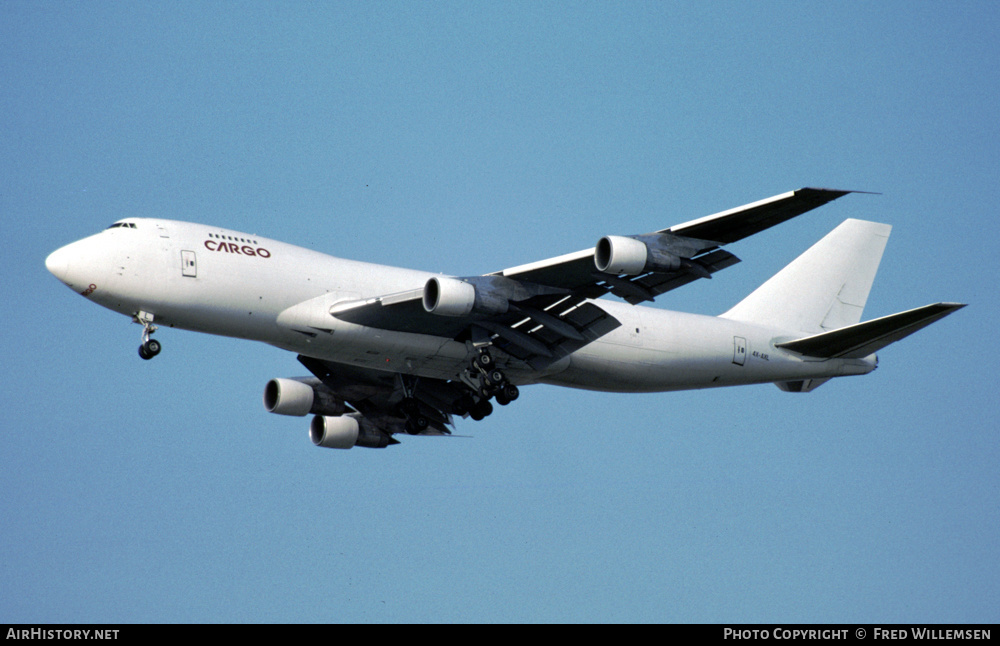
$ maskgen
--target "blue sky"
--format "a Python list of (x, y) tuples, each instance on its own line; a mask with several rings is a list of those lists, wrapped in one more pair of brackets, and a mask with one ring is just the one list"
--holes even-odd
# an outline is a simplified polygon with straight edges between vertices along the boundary
[[(1000, 617), (1000, 449), (996, 387), (996, 211), (1000, 196), (1000, 7), (994, 2), (538, 3), (86, 3), (5, 1), (0, 7), (0, 216), (4, 238), (1, 354), (7, 381), (0, 408), (0, 619), (12, 622), (411, 622), (415, 621), (996, 622)], [(307, 439), (307, 420), (267, 415), (259, 401), (268, 378), (303, 374), (293, 355), (267, 346), (173, 330), (159, 333), (165, 352), (149, 363), (136, 356), (140, 327), (71, 293), (43, 268), (47, 253), (129, 215), (200, 221), (282, 239), (334, 255), (461, 275), (482, 273), (584, 248), (604, 235), (649, 231), (804, 186), (865, 190), (729, 248), (745, 262), (659, 299), (659, 307), (717, 315), (849, 216), (889, 223), (894, 229), (864, 317), (871, 318), (937, 301), (967, 301), (971, 306), (881, 353), (880, 369), (869, 376), (832, 381), (809, 395), (787, 394), (770, 385), (673, 394), (613, 395), (536, 386), (483, 422), (461, 421), (462, 438), (409, 438), (385, 451), (315, 449)]]

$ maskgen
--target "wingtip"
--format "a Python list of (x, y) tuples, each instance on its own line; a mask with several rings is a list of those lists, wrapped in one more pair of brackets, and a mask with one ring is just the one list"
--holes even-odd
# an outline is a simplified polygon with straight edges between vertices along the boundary
[(798, 191), (809, 191), (821, 193), (834, 194), (830, 199), (835, 199), (844, 195), (853, 193), (875, 195), (882, 195), (881, 192), (864, 191), (860, 190), (844, 189), (837, 189), (817, 187), (804, 187)]

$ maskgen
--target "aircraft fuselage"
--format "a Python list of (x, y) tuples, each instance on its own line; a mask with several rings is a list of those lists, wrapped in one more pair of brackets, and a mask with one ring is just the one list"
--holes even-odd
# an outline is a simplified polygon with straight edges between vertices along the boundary
[[(270, 239), (208, 226), (167, 220), (131, 219), (55, 251), (47, 260), (48, 269), (73, 290), (100, 305), (131, 317), (140, 312), (152, 314), (157, 325), (264, 342), (306, 356), (368, 368), (439, 379), (455, 379), (467, 363), (467, 346), (446, 337), (378, 329), (342, 321), (328, 312), (337, 304), (423, 288), (432, 273), (342, 259)], [(777, 348), (774, 343), (795, 338), (798, 332), (759, 326), (744, 322), (601, 300), (599, 306), (621, 322), (621, 326), (539, 372), (514, 359), (505, 366), (511, 382), (521, 384), (540, 382), (585, 389), (622, 392), (652, 392), (770, 382), (817, 379), (870, 372), (876, 366), (874, 355), (861, 359), (815, 359)]]

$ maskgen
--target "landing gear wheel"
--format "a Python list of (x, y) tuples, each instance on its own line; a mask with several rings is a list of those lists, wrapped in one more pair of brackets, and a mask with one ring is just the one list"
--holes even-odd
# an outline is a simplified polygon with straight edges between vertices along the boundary
[(406, 420), (404, 427), (405, 431), (411, 435), (417, 435), (427, 430), (430, 424), (429, 419), (420, 412), (420, 405), (417, 399), (408, 395), (400, 402), (399, 411)]
[(484, 370), (489, 370), (494, 365), (494, 361), (492, 355), (490, 355), (488, 351), (482, 351), (473, 360), (474, 367), (478, 367)]
[(460, 416), (464, 416), (470, 412), (475, 405), (475, 403), (471, 395), (462, 395), (453, 405), (453, 414)]
[[(519, 396), (519, 389), (513, 384), (505, 383), (500, 393), (510, 402), (515, 401)], [(500, 400), (500, 395), (498, 393), (497, 399), (499, 403)]]
[(139, 354), (142, 359), (147, 360), (151, 359), (160, 353), (162, 348), (161, 344), (157, 340), (150, 339), (142, 344), (139, 349)]
[(405, 427), (406, 432), (411, 435), (417, 435), (426, 430), (429, 426), (429, 421), (424, 415), (417, 415), (417, 416), (407, 421)]
[(470, 412), (471, 417), (476, 421), (479, 421), (490, 415), (493, 411), (493, 406), (488, 400), (482, 399), (474, 406)]
[(156, 331), (157, 327), (153, 324), (154, 316), (148, 312), (140, 311), (133, 314), (133, 322), (143, 325), (143, 331), (141, 339), (142, 343), (139, 349), (139, 354), (142, 359), (148, 360), (159, 354), (162, 348), (160, 343), (150, 338), (150, 335)]

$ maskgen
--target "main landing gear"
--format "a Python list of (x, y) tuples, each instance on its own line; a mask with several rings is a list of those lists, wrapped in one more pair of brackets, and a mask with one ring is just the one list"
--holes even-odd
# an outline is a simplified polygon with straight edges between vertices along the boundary
[(154, 316), (147, 312), (140, 311), (133, 316), (133, 322), (143, 325), (142, 343), (138, 351), (140, 357), (145, 360), (150, 360), (161, 352), (163, 346), (157, 341), (149, 337), (158, 329), (153, 323)]
[(480, 348), (471, 358), (470, 367), (463, 372), (461, 379), (469, 388), (471, 393), (463, 396), (456, 402), (454, 413), (458, 415), (469, 414), (475, 421), (480, 421), (493, 412), (493, 406), (489, 399), (494, 398), (499, 405), (506, 405), (519, 398), (519, 389), (507, 380), (503, 372), (496, 367), (494, 358), (487, 348)]
[(430, 423), (427, 417), (420, 413), (418, 401), (408, 394), (400, 404), (401, 411), (406, 419), (405, 430), (409, 435), (417, 435), (428, 429)]

